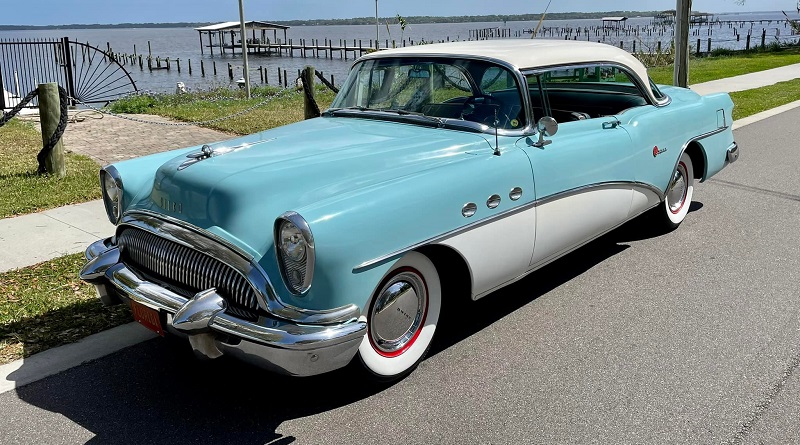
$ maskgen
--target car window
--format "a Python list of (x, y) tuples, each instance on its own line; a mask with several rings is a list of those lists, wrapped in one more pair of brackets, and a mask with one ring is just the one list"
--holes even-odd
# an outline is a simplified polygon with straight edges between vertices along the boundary
[(400, 57), (367, 60), (354, 67), (331, 108), (362, 108), (366, 110), (399, 111), (441, 118), (465, 120), (503, 129), (522, 129), (526, 123), (517, 77), (509, 69), (485, 61), (438, 58), (407, 58)]
[(620, 67), (613, 65), (598, 64), (589, 66), (557, 68), (535, 75), (528, 76), (529, 90), (534, 108), (534, 115), (539, 116), (536, 109), (538, 103), (539, 108), (549, 107), (549, 114), (560, 122), (566, 122), (600, 118), (621, 113), (635, 107), (647, 105), (648, 101), (632, 78), (630, 74)]

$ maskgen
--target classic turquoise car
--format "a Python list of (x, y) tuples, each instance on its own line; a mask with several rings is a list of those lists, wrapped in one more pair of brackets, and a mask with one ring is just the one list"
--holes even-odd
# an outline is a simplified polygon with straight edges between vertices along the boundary
[(372, 53), (356, 61), (338, 96), (322, 117), (223, 142), (162, 153), (106, 166), (100, 174), (108, 217), (117, 227), (115, 236), (90, 245), (81, 278), (94, 285), (103, 304), (128, 303), (138, 321), (157, 332), (185, 336), (198, 355), (213, 358), (228, 354), (289, 375), (306, 376), (334, 370), (354, 361), (381, 380), (406, 376), (424, 357), (434, 336), (443, 306), (483, 297), (648, 211), (668, 230), (677, 227), (687, 215), (695, 186), (737, 159), (739, 151), (731, 130), (732, 101), (726, 93), (701, 97), (688, 89), (654, 85), (642, 64), (628, 53), (608, 45), (562, 41), (510, 40), (435, 44)]

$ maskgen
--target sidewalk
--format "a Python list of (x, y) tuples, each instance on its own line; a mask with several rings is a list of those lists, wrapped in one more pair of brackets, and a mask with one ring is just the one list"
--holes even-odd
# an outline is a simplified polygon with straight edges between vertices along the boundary
[[(92, 242), (99, 238), (113, 235), (113, 226), (108, 222), (101, 200), (54, 209), (39, 213), (4, 219), (0, 219), (0, 272), (31, 265), (67, 254), (81, 252)], [(67, 149), (91, 157), (101, 164), (105, 164), (163, 151), (227, 139), (233, 136), (221, 132), (199, 127), (149, 124), (108, 116), (99, 117), (95, 112), (84, 112), (75, 114), (86, 119), (68, 125), (64, 138)], [(769, 70), (694, 85), (690, 88), (700, 94), (739, 91), (766, 86), (800, 77), (800, 63)], [(734, 129), (800, 105), (798, 102), (750, 117), (734, 124)], [(169, 120), (161, 117), (148, 115), (130, 115), (137, 119), (168, 124)], [(49, 233), (47, 238), (40, 237), (40, 233)]]
[(108, 220), (102, 201), (96, 200), (90, 202), (53, 209), (46, 211), (12, 218), (0, 219), (0, 272), (27, 266), (65, 255), (84, 251), (89, 244), (102, 237), (107, 237), (113, 235), (114, 227)]
[[(132, 118), (156, 123), (144, 123), (105, 115), (89, 110), (70, 111), (70, 118), (77, 118), (76, 122), (69, 123), (64, 135), (64, 142), (67, 150), (88, 156), (102, 165), (164, 151), (228, 139), (234, 136), (219, 131), (195, 126), (175, 125), (174, 121), (159, 116), (145, 115), (128, 115)], [(84, 251), (89, 244), (102, 237), (112, 236), (114, 228), (108, 220), (101, 200), (89, 202), (6, 219), (0, 219), (0, 273), (13, 269), (24, 267), (65, 255)], [(31, 116), (24, 119), (38, 119), (38, 116)]]
[(704, 95), (720, 92), (735, 92), (758, 88), (775, 84), (781, 82), (792, 80), (800, 77), (800, 64), (796, 64), (767, 70), (698, 84), (690, 85), (691, 89), (699, 94)]

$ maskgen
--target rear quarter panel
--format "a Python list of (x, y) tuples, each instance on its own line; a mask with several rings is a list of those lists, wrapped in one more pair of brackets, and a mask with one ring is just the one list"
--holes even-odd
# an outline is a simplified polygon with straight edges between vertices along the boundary
[[(673, 87), (662, 87), (662, 91), (671, 98), (671, 103), (662, 107), (649, 106), (635, 108), (620, 114), (619, 118), (630, 135), (637, 152), (636, 159), (636, 180), (652, 185), (663, 191), (667, 188), (674, 168), (681, 154), (692, 141), (697, 141), (703, 152), (705, 167), (702, 172), (696, 172), (704, 180), (721, 170), (725, 166), (726, 150), (733, 143), (732, 124), (732, 114), (733, 104), (728, 94), (722, 93), (706, 96), (701, 96), (688, 89)], [(653, 151), (667, 150), (656, 156)]]

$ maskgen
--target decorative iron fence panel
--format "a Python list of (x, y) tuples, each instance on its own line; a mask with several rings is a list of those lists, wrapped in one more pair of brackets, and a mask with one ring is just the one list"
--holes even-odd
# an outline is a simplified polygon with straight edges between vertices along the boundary
[[(67, 37), (60, 39), (0, 40), (0, 87), (2, 91), (0, 98), (0, 110), (12, 108), (23, 97), (42, 83), (56, 82), (66, 90), (72, 104), (76, 102), (89, 103), (103, 103), (112, 101), (137, 90), (135, 83), (128, 72), (116, 59), (115, 55), (85, 43), (70, 41)], [(38, 107), (38, 100), (34, 100), (27, 106), (33, 108)]]
[[(34, 40), (0, 40), (0, 85), (3, 89), (3, 93), (0, 99), (0, 108), (10, 108), (17, 104), (20, 98), (36, 88), (39, 83), (55, 82), (66, 88), (67, 84), (67, 79), (64, 61), (64, 49), (62, 40), (36, 39)], [(38, 99), (34, 99), (27, 107), (38, 107)]]

